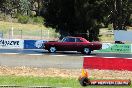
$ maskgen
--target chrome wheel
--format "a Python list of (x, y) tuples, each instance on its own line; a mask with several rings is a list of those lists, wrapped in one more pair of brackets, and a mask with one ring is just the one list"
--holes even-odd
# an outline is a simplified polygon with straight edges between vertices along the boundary
[(56, 48), (54, 47), (50, 47), (49, 52), (54, 53), (56, 52)]
[(92, 51), (88, 48), (84, 48), (83, 52), (85, 53), (83, 54), (90, 54), (91, 52)]

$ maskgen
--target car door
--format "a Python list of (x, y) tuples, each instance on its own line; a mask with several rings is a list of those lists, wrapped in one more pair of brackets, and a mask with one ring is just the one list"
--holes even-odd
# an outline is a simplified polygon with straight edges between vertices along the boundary
[(77, 51), (81, 51), (84, 47), (84, 45), (83, 47), (84, 43), (80, 38), (76, 38), (76, 45), (77, 43), (76, 47)]
[(59, 51), (65, 51), (68, 39), (67, 41), (67, 38), (63, 38), (58, 44), (57, 46)]
[(67, 47), (68, 51), (76, 51), (76, 44), (77, 46), (76, 42), (76, 38), (72, 37), (74, 38), (69, 38), (69, 43), (68, 41)]
[(62, 46), (61, 50), (66, 51), (75, 51), (75, 44), (76, 46), (75, 38), (66, 38), (63, 42), (62, 40), (61, 48)]

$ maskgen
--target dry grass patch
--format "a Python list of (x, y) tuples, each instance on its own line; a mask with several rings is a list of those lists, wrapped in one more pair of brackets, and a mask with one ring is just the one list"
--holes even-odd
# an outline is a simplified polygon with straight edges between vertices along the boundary
[(28, 24), (14, 23), (8, 22), (0, 21), (0, 28), (7, 30), (5, 29), (11, 29), (12, 27), (17, 30), (20, 29), (25, 30), (32, 29), (30, 30), (35, 30), (40, 29), (38, 30), (42, 29), (46, 29), (47, 28), (43, 25), (38, 25), (32, 24)]
[[(78, 78), (81, 73), (81, 69), (67, 69), (49, 68), (39, 68), (21, 67), (11, 67), (1, 66), (0, 69), (0, 85), (11, 85), (26, 86), (23, 88), (28, 88), (28, 86), (50, 86), (59, 88), (63, 87), (78, 88), (82, 88), (78, 81)], [(131, 79), (132, 81), (132, 72), (130, 71), (120, 71), (104, 70), (100, 70), (94, 69), (96, 70), (90, 70), (89, 68), (88, 72), (91, 79)], [(88, 86), (85, 88), (96, 88), (94, 87), (101, 88), (131, 88), (131, 86)]]
[[(69, 78), (73, 77), (71, 78), (77, 78), (79, 77), (81, 73), (81, 69), (68, 69), (52, 68), (38, 68), (22, 67), (8, 67), (4, 66), (6, 67), (1, 66), (0, 69), (0, 75), (5, 75), (20, 76), (29, 76), (44, 77), (65, 77), (63, 78), (67, 77), (65, 78), (69, 77), (67, 78), (71, 77)], [(105, 70), (90, 69), (88, 70), (89, 76), (90, 78), (101, 79), (131, 79), (132, 81), (132, 71), (121, 71)]]

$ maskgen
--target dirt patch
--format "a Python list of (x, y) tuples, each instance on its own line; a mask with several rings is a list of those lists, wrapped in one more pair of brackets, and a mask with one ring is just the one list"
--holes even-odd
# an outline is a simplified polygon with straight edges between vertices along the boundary
[[(0, 75), (4, 75), (19, 76), (31, 76), (46, 77), (70, 77), (77, 78), (79, 77), (81, 73), (81, 69), (66, 69), (50, 68), (38, 68), (22, 67), (11, 67), (1, 66), (0, 69)], [(132, 81), (132, 71), (119, 71), (105, 70), (101, 70), (93, 69), (95, 70), (89, 69), (88, 68), (88, 73), (90, 78), (103, 79), (131, 79)]]
[(48, 76), (53, 77), (59, 77), (57, 76), (62, 77), (78, 77), (81, 70), (77, 69), (69, 69), (71, 70), (67, 69), (63, 69), (51, 68), (37, 68), (23, 67), (7, 67), (5, 66), (3, 67), (4, 66), (0, 67), (0, 75), (6, 75), (21, 76), (35, 76), (44, 77)]

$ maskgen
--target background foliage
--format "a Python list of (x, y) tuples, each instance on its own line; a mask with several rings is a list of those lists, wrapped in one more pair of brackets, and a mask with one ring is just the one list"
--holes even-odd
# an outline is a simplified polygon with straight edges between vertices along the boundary
[(86, 38), (91, 41), (93, 41), (98, 40), (99, 34), (99, 28), (103, 27), (107, 27), (109, 24), (113, 24), (114, 31), (115, 30), (125, 30), (127, 29), (126, 26), (131, 26), (132, 24), (132, 1), (130, 0), (0, 0), (0, 14), (1, 20), (6, 20), (6, 17), (10, 16), (11, 18), (19, 20), (16, 22), (25, 23), (23, 24), (30, 23), (37, 24), (35, 23), (41, 24), (39, 23), (46, 25), (47, 27), (51, 27), (56, 29), (56, 32), (59, 32), (61, 35), (60, 39), (61, 38), (65, 36), (81, 36)]

